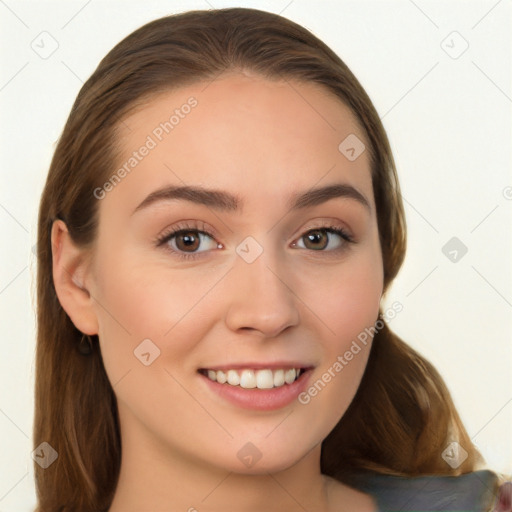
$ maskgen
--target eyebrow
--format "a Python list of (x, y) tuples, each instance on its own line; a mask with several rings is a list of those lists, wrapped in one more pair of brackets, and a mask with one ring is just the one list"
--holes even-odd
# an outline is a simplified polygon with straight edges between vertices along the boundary
[[(209, 207), (219, 211), (237, 211), (243, 204), (242, 199), (238, 196), (224, 191), (196, 186), (166, 186), (151, 193), (137, 206), (132, 214), (160, 201), (183, 200)], [(371, 212), (370, 202), (356, 189), (350, 185), (340, 183), (313, 189), (293, 195), (286, 204), (287, 208), (291, 210), (298, 210), (318, 205), (335, 198), (347, 198), (357, 201)]]

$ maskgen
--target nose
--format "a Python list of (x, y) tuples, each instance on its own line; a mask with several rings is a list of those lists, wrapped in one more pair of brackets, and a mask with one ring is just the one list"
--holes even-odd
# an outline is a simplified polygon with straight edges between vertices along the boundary
[(229, 277), (229, 287), (225, 290), (228, 307), (225, 321), (228, 328), (235, 332), (242, 330), (254, 331), (265, 337), (275, 337), (288, 327), (298, 325), (300, 318), (297, 306), (297, 298), (293, 291), (291, 282), (290, 272), (283, 269), (284, 265), (277, 258), (269, 256), (269, 251), (264, 251), (254, 262), (248, 263), (238, 256)]

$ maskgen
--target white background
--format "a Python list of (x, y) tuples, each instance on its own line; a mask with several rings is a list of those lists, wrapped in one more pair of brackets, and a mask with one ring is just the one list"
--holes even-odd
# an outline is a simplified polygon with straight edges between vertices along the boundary
[[(0, 226), (1, 244), (0, 286), (1, 344), (0, 369), (0, 512), (31, 510), (35, 504), (31, 450), (35, 329), (35, 258), (31, 251), (36, 241), (37, 210), (53, 150), (77, 93), (102, 58), (123, 37), (150, 20), (182, 10), (243, 6), (277, 12), (305, 26), (329, 45), (346, 62), (364, 86), (382, 118), (396, 158), (407, 218), (409, 237), (407, 259), (387, 298), (388, 305), (398, 299), (405, 309), (389, 324), (397, 333), (434, 363), (448, 384), (469, 434), (494, 470), (512, 473), (512, 320), (511, 235), (512, 231), (511, 122), (511, 1), (324, 1), (298, 0), (238, 2), (205, 1), (189, 2), (70, 1), (64, 2), (0, 0), (1, 62), (0, 70), (1, 146)], [(44, 30), (58, 42), (58, 49), (45, 60), (30, 47)], [(443, 254), (442, 248), (454, 235), (468, 247), (468, 253), (454, 263)], [(459, 57), (466, 40), (469, 47)]]

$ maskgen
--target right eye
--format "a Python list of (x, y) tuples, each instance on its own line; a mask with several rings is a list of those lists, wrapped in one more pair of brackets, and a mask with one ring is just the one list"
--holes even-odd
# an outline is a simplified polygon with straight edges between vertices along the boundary
[[(212, 234), (196, 227), (179, 226), (166, 232), (159, 237), (157, 241), (157, 246), (164, 246), (164, 249), (170, 251), (178, 257), (186, 259), (197, 258), (199, 254), (205, 253), (210, 249), (221, 248), (222, 246), (215, 241)], [(199, 250), (201, 245), (208, 239), (212, 240), (211, 248), (203, 250)]]

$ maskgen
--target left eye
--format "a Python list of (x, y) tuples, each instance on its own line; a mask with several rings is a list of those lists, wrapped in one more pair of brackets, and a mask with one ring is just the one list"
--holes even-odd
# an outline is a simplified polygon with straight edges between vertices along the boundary
[(303, 248), (304, 248), (316, 251), (320, 250), (324, 250), (332, 239), (333, 235), (339, 238), (338, 243), (330, 249), (335, 250), (342, 247), (347, 242), (351, 241), (350, 237), (341, 229), (333, 228), (317, 228), (308, 232), (300, 237), (299, 241), (303, 240), (307, 241)]

